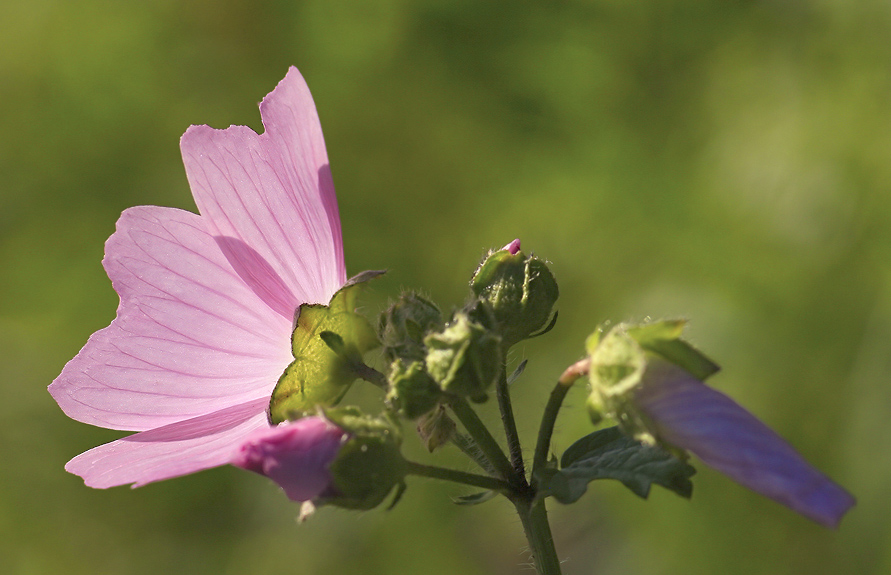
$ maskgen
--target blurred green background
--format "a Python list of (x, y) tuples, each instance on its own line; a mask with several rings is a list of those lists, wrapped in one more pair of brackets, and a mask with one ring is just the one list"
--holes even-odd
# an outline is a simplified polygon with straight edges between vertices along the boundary
[[(195, 210), (179, 156), (178, 139), (189, 124), (261, 126), (255, 104), (296, 64), (308, 80), (321, 116), (340, 202), (348, 271), (389, 267), (365, 302), (373, 314), (404, 287), (421, 288), (444, 305), (461, 304), (469, 275), (485, 250), (521, 236), (524, 248), (550, 259), (561, 287), (560, 320), (550, 336), (518, 346), (513, 358), (532, 360), (515, 389), (519, 425), (528, 452), (548, 393), (559, 372), (582, 355), (584, 338), (601, 321), (684, 316), (690, 320), (689, 337), (724, 366), (712, 382), (756, 413), (860, 499), (837, 533), (824, 529), (700, 466), (692, 502), (656, 488), (645, 503), (617, 484), (596, 483), (576, 506), (550, 505), (555, 538), (567, 574), (819, 574), (891, 572), (891, 27), (888, 1), (482, 1), (440, 0), (193, 1), (5, 0), (0, 9), (0, 572), (16, 574), (258, 574), (263, 573), (504, 574), (529, 572), (520, 525), (503, 499), (464, 509), (450, 503), (463, 488), (413, 477), (403, 502), (393, 510), (356, 513), (324, 508), (308, 524), (296, 525), (297, 509), (263, 478), (227, 467), (134, 490), (93, 491), (62, 469), (69, 457), (122, 434), (67, 420), (44, 389), (93, 332), (113, 319), (117, 299), (100, 265), (104, 242), (123, 208), (150, 203)], [(561, 450), (590, 429), (578, 389), (560, 418), (554, 446)], [(415, 458), (433, 462), (409, 434), (406, 449)], [(435, 461), (470, 468), (447, 449)]]

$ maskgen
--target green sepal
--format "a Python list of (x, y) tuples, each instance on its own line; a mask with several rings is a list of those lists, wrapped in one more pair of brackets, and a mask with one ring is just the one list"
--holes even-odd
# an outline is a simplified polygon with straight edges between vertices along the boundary
[(392, 363), (389, 378), (389, 390), (386, 397), (388, 405), (400, 414), (409, 419), (416, 419), (435, 408), (444, 394), (439, 386), (426, 371), (423, 361), (413, 361), (408, 363), (397, 357)]
[(398, 424), (387, 416), (373, 417), (362, 414), (356, 407), (324, 409), (323, 416), (348, 433), (350, 437), (343, 445), (329, 468), (334, 486), (318, 499), (319, 504), (332, 505), (344, 508), (365, 510), (377, 507), (396, 486), (402, 494), (406, 472), (406, 463), (400, 452), (402, 438)]
[(454, 438), (456, 434), (457, 427), (455, 423), (448, 415), (444, 406), (440, 405), (435, 409), (431, 410), (419, 418), (417, 422), (417, 432), (428, 451), (432, 452), (436, 449), (446, 444)]
[(701, 381), (720, 370), (719, 366), (687, 342), (679, 338), (686, 324), (686, 320), (664, 320), (627, 328), (628, 334), (643, 348), (662, 357), (668, 361), (684, 369)]
[(413, 292), (408, 292), (402, 294), (388, 309), (381, 313), (379, 320), (379, 331), (384, 353), (389, 360), (400, 358), (408, 362), (424, 359), (426, 352), (423, 342), (424, 338), (428, 333), (442, 329), (444, 323), (439, 309), (435, 304)]
[(375, 331), (364, 317), (354, 311), (356, 298), (364, 282), (379, 275), (383, 272), (365, 272), (351, 280), (332, 297), (329, 305), (313, 304), (302, 304), (297, 312), (296, 323), (292, 338), (292, 351), (294, 359), (279, 379), (270, 399), (269, 418), (272, 424), (295, 419), (316, 411), (319, 406), (330, 406), (336, 404), (343, 396), (356, 378), (356, 366), (362, 364), (362, 355), (379, 345)]
[(465, 313), (459, 312), (450, 324), (441, 331), (429, 334), (424, 341), (427, 351), (425, 362), (427, 372), (444, 392), (462, 396), (468, 396), (475, 401), (484, 401), (486, 390), (493, 385), (501, 375), (503, 370), (503, 355), (500, 337), (474, 321)]
[(544, 469), (536, 477), (541, 497), (552, 496), (563, 504), (575, 503), (586, 491), (588, 483), (598, 479), (613, 479), (619, 481), (639, 497), (647, 499), (652, 484), (657, 484), (685, 498), (690, 498), (692, 494), (692, 483), (689, 478), (696, 472), (694, 468), (660, 447), (639, 442), (625, 434), (616, 426), (596, 431), (582, 438), (566, 450), (561, 459), (561, 469)]

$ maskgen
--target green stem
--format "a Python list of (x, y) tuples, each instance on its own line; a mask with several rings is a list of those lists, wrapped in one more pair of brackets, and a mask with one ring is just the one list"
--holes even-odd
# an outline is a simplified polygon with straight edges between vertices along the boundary
[(360, 361), (350, 363), (350, 367), (357, 378), (365, 380), (386, 391), (388, 387), (386, 376), (382, 373)]
[(406, 461), (408, 474), (413, 475), (455, 482), (473, 486), (506, 494), (510, 493), (511, 487), (506, 481), (492, 477), (434, 466), (430, 466), (410, 461)]
[(496, 385), (496, 394), (498, 402), (505, 433), (512, 466), (515, 473), (519, 476), (525, 478), (525, 471), (522, 450), (512, 407), (510, 394), (504, 370), (502, 368), (502, 374)]
[(537, 500), (525, 498), (521, 500), (514, 501), (515, 506), (521, 520), (533, 557), (533, 561), (538, 575), (561, 575), (560, 562), (554, 544), (548, 520), (544, 499)]
[(552, 391), (544, 411), (540, 427), (533, 459), (532, 473), (534, 478), (537, 472), (541, 470), (547, 465), (551, 439), (553, 434), (554, 426), (563, 401), (567, 393), (571, 386), (558, 383)]
[(551, 439), (558, 414), (566, 395), (576, 380), (588, 374), (590, 367), (590, 359), (586, 358), (568, 367), (561, 375), (556, 386), (551, 393), (542, 418), (533, 459), (532, 475), (534, 483), (536, 473), (540, 471), (547, 465)]
[(514, 476), (514, 472), (510, 462), (494, 438), (465, 399), (456, 396), (451, 398), (449, 405), (456, 416), (476, 443), (502, 479), (507, 480)]

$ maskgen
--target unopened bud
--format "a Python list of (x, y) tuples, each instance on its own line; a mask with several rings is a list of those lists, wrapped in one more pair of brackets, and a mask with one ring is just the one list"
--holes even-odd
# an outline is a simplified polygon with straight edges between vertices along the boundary
[(428, 335), (425, 342), (427, 348), (426, 365), (427, 371), (442, 390), (448, 393), (476, 398), (484, 398), (486, 389), (493, 385), (501, 375), (503, 368), (503, 354), (500, 337), (470, 319), (466, 313), (459, 312), (453, 321), (440, 332)]
[(361, 414), (356, 408), (340, 408), (326, 411), (324, 416), (349, 433), (349, 439), (343, 444), (329, 468), (332, 481), (328, 489), (321, 494), (318, 500), (321, 504), (328, 504), (351, 509), (371, 509), (380, 504), (395, 486), (403, 486), (406, 473), (406, 463), (400, 452), (401, 435), (396, 424), (385, 418), (374, 418)]
[(433, 409), (438, 403), (442, 395), (442, 390), (426, 371), (423, 361), (415, 361), (408, 364), (398, 357), (392, 364), (389, 377), (390, 387), (387, 396), (388, 403), (397, 411), (408, 419), (415, 419)]
[(423, 340), (427, 333), (441, 329), (443, 324), (441, 313), (435, 304), (415, 293), (410, 292), (404, 294), (384, 312), (380, 315), (379, 326), (379, 331), (384, 351), (389, 359), (400, 358), (407, 360), (423, 360), (425, 356)]
[(546, 327), (559, 294), (558, 286), (546, 263), (534, 255), (526, 256), (519, 248), (519, 241), (515, 240), (503, 249), (489, 254), (478, 268), (471, 281), (471, 289), (476, 296), (489, 304), (497, 321), (505, 349)]

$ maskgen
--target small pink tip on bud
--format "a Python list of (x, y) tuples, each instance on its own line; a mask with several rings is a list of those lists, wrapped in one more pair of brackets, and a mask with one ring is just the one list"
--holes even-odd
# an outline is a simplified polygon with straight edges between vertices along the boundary
[(514, 240), (502, 248), (502, 251), (507, 250), (511, 255), (515, 255), (520, 251), (521, 247), (521, 242), (519, 238)]
[(309, 501), (319, 496), (332, 483), (329, 467), (349, 435), (340, 428), (321, 417), (313, 416), (275, 426), (257, 430), (246, 438), (231, 460), (231, 464), (265, 476), (278, 483), (290, 500), (297, 501)]

